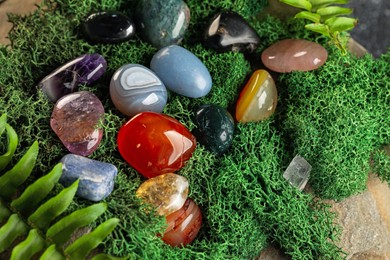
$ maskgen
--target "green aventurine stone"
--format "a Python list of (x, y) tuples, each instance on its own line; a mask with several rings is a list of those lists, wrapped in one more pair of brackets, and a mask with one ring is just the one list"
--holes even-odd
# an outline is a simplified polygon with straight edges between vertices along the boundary
[(208, 149), (217, 154), (222, 154), (229, 148), (231, 144), (233, 139), (234, 129), (234, 121), (232, 117), (229, 112), (225, 109), (219, 106), (215, 105), (202, 105), (196, 109), (194, 119), (194, 123), (197, 127), (192, 131), (198, 141)]
[(143, 38), (154, 46), (159, 48), (174, 44), (179, 44), (183, 38), (190, 21), (190, 10), (184, 1), (180, 0), (141, 0), (138, 4), (136, 12), (138, 27)]

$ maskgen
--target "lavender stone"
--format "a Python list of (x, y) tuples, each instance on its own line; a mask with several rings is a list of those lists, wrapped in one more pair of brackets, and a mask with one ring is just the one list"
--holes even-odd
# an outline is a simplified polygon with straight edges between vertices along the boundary
[(65, 96), (58, 100), (53, 110), (50, 122), (51, 128), (57, 135), (67, 149), (72, 153), (84, 156), (87, 156), (93, 153), (97, 148), (102, 138), (103, 130), (101, 127), (104, 119), (104, 108), (101, 102), (93, 93), (86, 91), (80, 91)]
[(41, 80), (38, 86), (45, 94), (51, 102), (55, 102), (64, 95), (77, 91), (77, 87), (81, 84), (91, 84), (101, 77), (104, 73), (107, 67), (106, 59), (99, 54), (86, 54), (70, 61), (58, 68)]
[(65, 186), (69, 186), (79, 178), (79, 186), (76, 194), (80, 197), (93, 201), (99, 201), (105, 199), (113, 191), (114, 185), (114, 179), (117, 174), (117, 169), (114, 165), (72, 154), (68, 154), (61, 159), (63, 172), (59, 182)]

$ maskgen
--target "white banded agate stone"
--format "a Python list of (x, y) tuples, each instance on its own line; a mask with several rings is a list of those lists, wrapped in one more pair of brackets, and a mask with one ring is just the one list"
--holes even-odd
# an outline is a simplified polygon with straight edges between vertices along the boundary
[(112, 76), (110, 84), (110, 97), (115, 107), (123, 114), (129, 117), (131, 117), (141, 112), (149, 111), (161, 113), (167, 102), (167, 91), (165, 86), (155, 73), (143, 66), (138, 64), (127, 64), (120, 67)]

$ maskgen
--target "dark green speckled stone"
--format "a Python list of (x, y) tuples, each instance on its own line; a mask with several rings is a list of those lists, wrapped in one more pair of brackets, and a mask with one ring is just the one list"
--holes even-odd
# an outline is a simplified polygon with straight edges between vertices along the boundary
[(137, 6), (136, 19), (140, 33), (143, 39), (149, 42), (156, 47), (160, 48), (174, 44), (179, 44), (183, 38), (186, 30), (188, 27), (190, 19), (190, 10), (184, 1), (180, 0), (140, 0)]
[(193, 133), (199, 143), (205, 146), (209, 150), (217, 154), (223, 154), (229, 148), (231, 144), (233, 139), (234, 129), (234, 122), (233, 118), (227, 110), (219, 106), (215, 105), (202, 105), (196, 109), (193, 121), (196, 126), (193, 131)]

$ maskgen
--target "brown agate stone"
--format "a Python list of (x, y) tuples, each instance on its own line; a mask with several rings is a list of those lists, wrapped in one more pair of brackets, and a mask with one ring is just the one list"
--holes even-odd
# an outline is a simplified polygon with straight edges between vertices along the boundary
[(311, 42), (306, 40), (296, 39), (286, 39), (275, 43), (263, 51), (261, 58), (264, 65), (269, 69), (280, 73), (295, 71), (308, 71), (316, 69), (324, 64), (327, 59), (328, 54), (324, 47), (317, 43)]
[(172, 246), (184, 246), (191, 243), (196, 237), (199, 231), (202, 224), (202, 216), (201, 211), (197, 204), (191, 199), (188, 197), (182, 208), (172, 213), (166, 217), (166, 219), (168, 226), (162, 238), (164, 242)]

